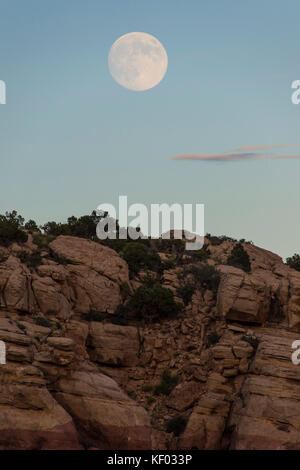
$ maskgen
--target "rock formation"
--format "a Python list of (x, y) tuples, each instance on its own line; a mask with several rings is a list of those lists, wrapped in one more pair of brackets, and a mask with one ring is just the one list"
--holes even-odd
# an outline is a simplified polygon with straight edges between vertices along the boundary
[[(42, 253), (42, 263), (34, 268), (26, 266), (17, 256), (20, 249), (32, 254), (36, 248), (30, 235), (27, 243), (2, 249), (5, 256), (0, 264), (0, 340), (6, 343), (7, 363), (0, 366), (0, 449), (244, 449), (300, 449), (300, 367), (291, 362), (292, 342), (300, 338), (300, 273), (288, 267), (277, 255), (247, 243), (243, 244), (252, 264), (250, 272), (225, 264), (235, 242), (227, 241), (215, 245), (206, 240), (210, 255), (204, 262), (221, 273), (217, 293), (208, 287), (196, 290), (180, 314), (154, 323), (148, 323), (132, 318), (126, 326), (115, 320), (117, 308), (124, 300), (122, 290), (126, 283), (131, 295), (143, 282), (143, 273), (130, 280), (127, 263), (112, 248), (81, 238), (58, 236)], [(179, 300), (178, 288), (184, 265), (202, 263), (191, 258), (166, 269), (160, 275), (160, 285), (171, 289)], [(157, 392), (164, 370), (177, 380), (166, 394)], [(178, 431), (175, 423), (179, 416), (185, 425)]]

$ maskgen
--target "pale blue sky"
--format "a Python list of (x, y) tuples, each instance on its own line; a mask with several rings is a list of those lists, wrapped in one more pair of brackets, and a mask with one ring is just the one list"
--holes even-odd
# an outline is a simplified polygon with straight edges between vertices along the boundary
[[(273, 160), (217, 163), (196, 161), (173, 161), (171, 156), (188, 153), (218, 153), (245, 145), (299, 144), (300, 107), (291, 104), (291, 82), (300, 78), (299, 29), (300, 5), (298, 1), (258, 0), (243, 3), (239, 0), (84, 0), (0, 0), (0, 78), (7, 84), (7, 104), (0, 106), (0, 148), (1, 168), (0, 177), (1, 211), (16, 209), (27, 218), (35, 218), (40, 224), (50, 220), (63, 220), (69, 216), (89, 213), (102, 201), (116, 204), (119, 194), (128, 195), (129, 203), (140, 202), (147, 204), (161, 202), (204, 203), (206, 207), (206, 231), (248, 239), (285, 257), (300, 251), (300, 226), (298, 211), (300, 201), (299, 180), (300, 160)], [(112, 44), (119, 36), (132, 31), (143, 31), (154, 35), (163, 43), (169, 58), (168, 72), (162, 83), (148, 92), (132, 92), (121, 87), (110, 77), (106, 58)]]

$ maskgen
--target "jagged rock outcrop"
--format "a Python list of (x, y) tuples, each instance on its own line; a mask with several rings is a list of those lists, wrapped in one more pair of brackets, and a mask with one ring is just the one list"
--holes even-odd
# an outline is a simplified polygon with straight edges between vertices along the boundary
[[(26, 322), (15, 322), (12, 314), (9, 318), (0, 317), (0, 340), (5, 341), (7, 350), (7, 365), (0, 365), (0, 449), (77, 449), (82, 448), (81, 442), (88, 442), (102, 449), (128, 449), (132, 448), (143, 449), (151, 447), (151, 430), (149, 418), (145, 409), (140, 406), (123, 392), (114, 380), (103, 374), (84, 357), (75, 355), (78, 340), (79, 346), (83, 338), (73, 334), (75, 328), (71, 328), (73, 339), (67, 336), (59, 336), (50, 329)], [(126, 329), (122, 333), (119, 326), (119, 334), (125, 336), (129, 327), (122, 327)]]
[[(4, 450), (25, 449), (78, 449), (82, 448), (78, 441), (78, 435), (71, 416), (57, 402), (47, 390), (45, 380), (40, 370), (32, 365), (22, 365), (9, 364), (0, 366), (0, 449)], [(17, 359), (10, 355), (13, 360)]]
[(270, 288), (265, 281), (254, 275), (249, 275), (245, 273), (240, 269), (229, 266), (220, 266), (219, 269), (222, 274), (222, 279), (218, 294), (218, 306), (219, 314), (224, 316), (227, 320), (247, 322), (257, 323), (261, 324), (267, 319), (270, 311), (271, 293)]
[(293, 364), (291, 360), (291, 346), (294, 340), (298, 339), (299, 335), (286, 332), (284, 334), (278, 329), (264, 328), (255, 332), (259, 340), (259, 346), (249, 368), (249, 373), (243, 382), (240, 391), (240, 397), (234, 401), (228, 425), (233, 428), (231, 447), (235, 449), (299, 449), (300, 445), (300, 371), (299, 366)]
[[(86, 313), (93, 309), (103, 312), (113, 313), (120, 302), (120, 284), (129, 281), (127, 265), (114, 250), (90, 241), (73, 237), (61, 236), (52, 242), (49, 246), (53, 258), (47, 256), (43, 258), (43, 264), (37, 268), (36, 273), (30, 271), (19, 259), (12, 255), (4, 262), (0, 264), (0, 307), (7, 309), (13, 309), (33, 314), (39, 313), (65, 320), (71, 316), (71, 312)], [(63, 261), (63, 265), (58, 263)]]
[(102, 449), (148, 449), (151, 445), (151, 433), (150, 420), (145, 409), (139, 406), (124, 393), (120, 389), (114, 380), (96, 371), (74, 371), (69, 375), (58, 380), (55, 385), (55, 399), (70, 413), (81, 432), (87, 441), (92, 441), (95, 446)]
[[(42, 253), (41, 263), (33, 269), (21, 262), (17, 255), (25, 248), (30, 254), (35, 248), (31, 239), (23, 246), (15, 245), (2, 250), (7, 259), (0, 262), (0, 340), (6, 342), (7, 364), (0, 367), (0, 449), (80, 449), (87, 448), (112, 449), (300, 449), (300, 366), (291, 362), (292, 342), (300, 338), (300, 274), (286, 266), (278, 256), (247, 243), (242, 244), (250, 257), (251, 269), (249, 273), (225, 264), (235, 242), (227, 241), (215, 245), (205, 240), (211, 255), (204, 261), (220, 273), (220, 282), (217, 292), (206, 287), (196, 289), (179, 316), (149, 324), (131, 318), (128, 325), (118, 324), (117, 307), (123, 300), (122, 289), (127, 282), (130, 294), (144, 282), (145, 272), (130, 280), (127, 264), (115, 251), (100, 244), (74, 237), (59, 236)], [(163, 271), (159, 279), (160, 284), (174, 291), (176, 300), (182, 301), (178, 292), (186, 264), (202, 264), (186, 255), (179, 264)], [(172, 422), (179, 416), (186, 425), (178, 430)], [(176, 378), (171, 388), (162, 380), (171, 380)]]

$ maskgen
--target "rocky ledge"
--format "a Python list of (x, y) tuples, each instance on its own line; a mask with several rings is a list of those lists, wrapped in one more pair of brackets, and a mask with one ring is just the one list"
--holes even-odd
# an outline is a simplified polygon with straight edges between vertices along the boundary
[[(126, 325), (116, 319), (118, 306), (124, 302), (124, 284), (129, 288), (129, 297), (142, 285), (145, 273), (130, 278), (127, 263), (111, 248), (88, 240), (67, 236), (58, 236), (42, 254), (41, 264), (29, 268), (18, 254), (37, 250), (30, 235), (23, 245), (14, 244), (8, 248), (0, 248), (0, 340), (6, 344), (6, 365), (0, 365), (0, 449), (300, 449), (300, 367), (291, 362), (292, 342), (300, 338), (300, 273), (286, 266), (279, 256), (248, 243), (242, 243), (251, 263), (250, 272), (225, 264), (236, 243), (227, 240), (215, 245), (206, 239), (206, 247), (210, 253), (203, 264), (214, 267), (221, 279), (216, 290), (208, 284), (194, 290), (180, 313), (151, 323), (130, 316)], [(165, 269), (160, 273), (159, 282), (175, 294), (175, 300), (183, 302), (178, 290), (186, 266), (198, 266), (204, 262), (186, 258), (185, 262)]]

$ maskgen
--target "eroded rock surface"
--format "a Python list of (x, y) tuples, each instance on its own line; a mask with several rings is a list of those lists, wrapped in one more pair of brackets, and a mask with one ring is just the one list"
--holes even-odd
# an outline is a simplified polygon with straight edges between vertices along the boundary
[[(100, 244), (78, 238), (61, 236), (54, 240), (43, 253), (41, 265), (31, 269), (19, 260), (18, 255), (24, 248), (30, 252), (35, 249), (32, 240), (24, 246), (15, 245), (2, 250), (5, 256), (0, 264), (0, 341), (5, 341), (7, 364), (0, 367), (0, 449), (225, 449), (300, 449), (300, 365), (291, 363), (292, 343), (300, 338), (300, 274), (286, 266), (278, 256), (248, 243), (242, 244), (250, 257), (251, 269), (249, 273), (225, 263), (235, 243), (228, 241), (215, 245), (206, 240), (211, 254), (205, 262), (219, 271), (221, 279), (217, 292), (207, 288), (197, 288), (179, 316), (150, 324), (131, 319), (129, 325), (119, 324), (115, 312), (122, 300), (122, 286), (127, 283), (132, 292), (144, 282), (146, 272), (129, 281), (128, 266), (116, 252)], [(184, 267), (190, 262), (197, 266), (202, 263), (185, 256), (183, 263), (164, 270), (159, 279), (162, 285), (173, 290), (177, 300), (182, 301), (178, 293)], [(167, 393), (161, 381), (165, 370), (175, 379), (174, 385)], [(174, 424), (178, 418), (186, 424), (179, 431)]]

